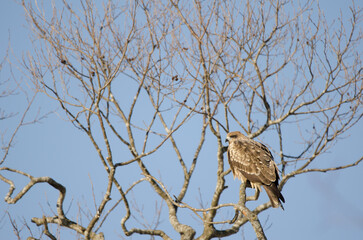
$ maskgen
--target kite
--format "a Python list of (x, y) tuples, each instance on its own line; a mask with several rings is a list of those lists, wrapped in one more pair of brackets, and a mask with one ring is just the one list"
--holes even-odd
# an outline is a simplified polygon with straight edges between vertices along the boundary
[(250, 182), (251, 187), (255, 189), (256, 193), (255, 195), (257, 199), (261, 190), (261, 186), (264, 188), (270, 200), (272, 207), (276, 208), (280, 206), (284, 209), (281, 202), (286, 202), (278, 187), (279, 176), (278, 169), (271, 153), (266, 146), (249, 138), (237, 131), (228, 133), (226, 139), (229, 143), (228, 150), (227, 149), (229, 163), (234, 177), (236, 177), (242, 181), (246, 182), (247, 186)]

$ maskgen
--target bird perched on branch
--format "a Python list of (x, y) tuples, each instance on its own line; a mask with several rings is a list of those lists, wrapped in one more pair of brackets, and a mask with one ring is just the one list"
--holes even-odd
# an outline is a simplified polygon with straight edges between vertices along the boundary
[(228, 133), (226, 139), (229, 143), (228, 150), (228, 161), (232, 170), (233, 175), (243, 181), (248, 185), (250, 183), (251, 187), (255, 189), (256, 192), (253, 200), (257, 200), (262, 186), (263, 186), (270, 200), (272, 207), (276, 208), (280, 206), (283, 210), (282, 202), (285, 202), (284, 198), (278, 188), (278, 182), (279, 178), (278, 169), (271, 153), (266, 146), (249, 138), (237, 131)]

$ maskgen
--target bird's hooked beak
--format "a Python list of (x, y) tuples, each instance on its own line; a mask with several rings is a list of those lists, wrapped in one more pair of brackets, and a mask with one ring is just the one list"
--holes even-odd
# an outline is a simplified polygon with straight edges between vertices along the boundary
[(226, 143), (229, 142), (229, 138), (227, 136), (225, 140)]

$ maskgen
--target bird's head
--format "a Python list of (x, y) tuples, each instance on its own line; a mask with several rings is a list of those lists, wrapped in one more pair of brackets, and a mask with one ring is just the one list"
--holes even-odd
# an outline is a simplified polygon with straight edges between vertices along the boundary
[(243, 137), (244, 135), (238, 131), (233, 131), (235, 132), (231, 132), (227, 134), (226, 139), (225, 141), (228, 142), (232, 141), (240, 137)]

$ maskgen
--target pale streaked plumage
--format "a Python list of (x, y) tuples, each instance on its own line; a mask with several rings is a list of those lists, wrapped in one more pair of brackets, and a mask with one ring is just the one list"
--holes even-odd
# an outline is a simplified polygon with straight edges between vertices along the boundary
[(282, 205), (280, 201), (285, 202), (284, 198), (278, 188), (278, 182), (279, 178), (278, 169), (271, 153), (266, 146), (247, 137), (238, 131), (227, 133), (226, 141), (229, 141), (228, 152), (228, 160), (234, 176), (245, 182), (249, 181), (252, 187), (260, 191), (262, 186), (264, 187), (273, 207), (275, 208)]

